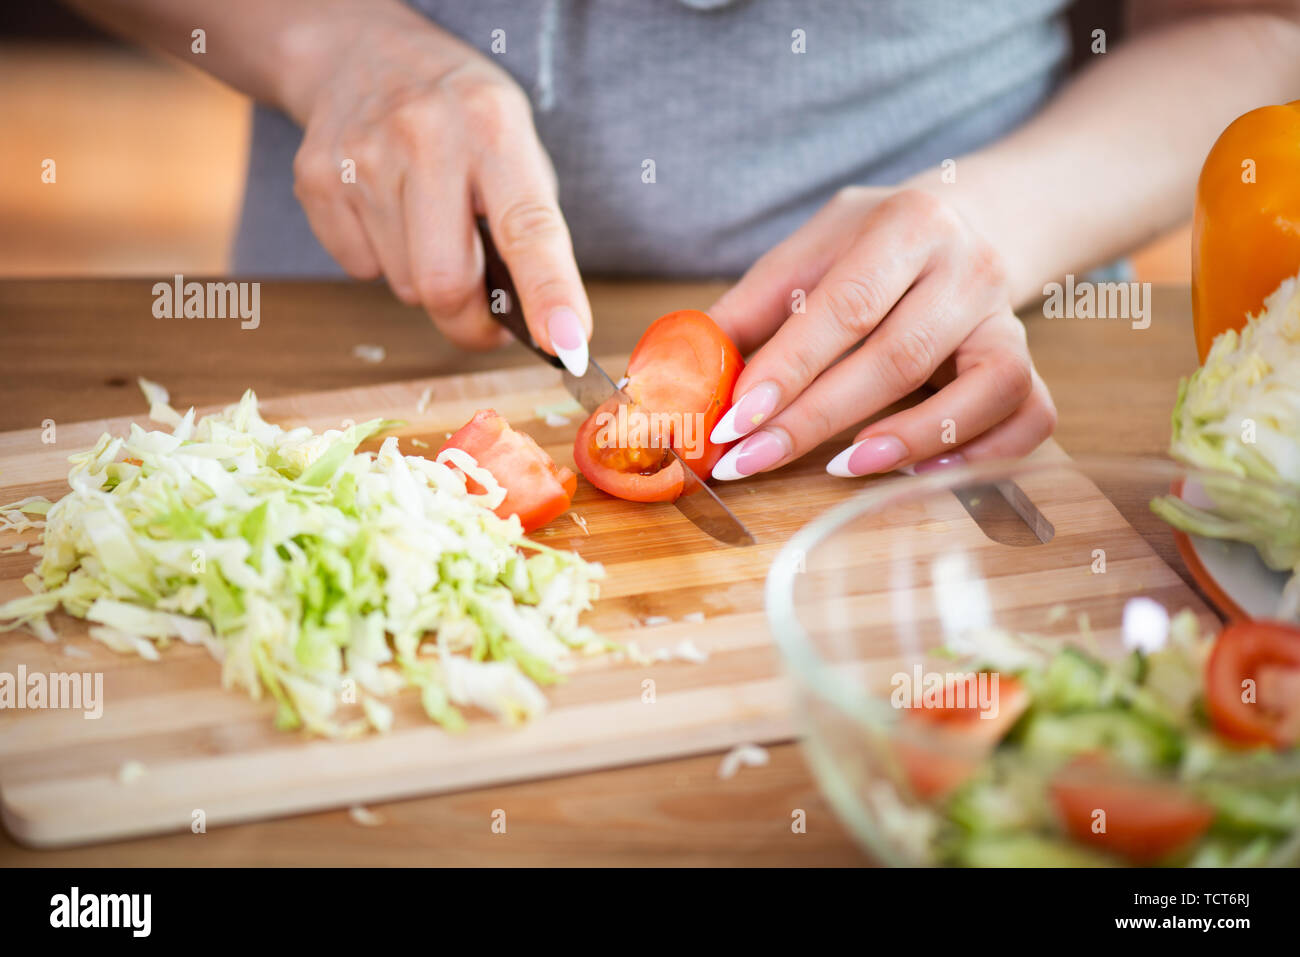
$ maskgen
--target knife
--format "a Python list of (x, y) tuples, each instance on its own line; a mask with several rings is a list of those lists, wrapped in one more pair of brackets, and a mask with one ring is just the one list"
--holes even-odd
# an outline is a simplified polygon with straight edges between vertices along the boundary
[[(485, 255), (485, 283), (490, 310), (494, 318), (521, 343), (561, 372), (566, 389), (590, 415), (609, 398), (618, 396), (620, 403), (631, 403), (631, 399), (593, 359), (589, 361), (585, 375), (578, 377), (569, 372), (558, 358), (545, 352), (537, 345), (527, 327), (509, 271), (496, 248), (485, 220), (479, 217), (478, 227)], [(697, 527), (717, 540), (729, 545), (746, 546), (756, 544), (753, 535), (675, 450), (670, 447), (665, 451), (679, 464), (684, 477), (682, 493), (672, 504)]]

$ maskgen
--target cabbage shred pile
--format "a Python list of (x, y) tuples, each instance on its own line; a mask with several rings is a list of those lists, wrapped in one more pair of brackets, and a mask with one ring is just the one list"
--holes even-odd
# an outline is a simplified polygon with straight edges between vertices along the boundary
[[(1181, 384), (1172, 419), (1171, 455), (1186, 464), (1226, 474), (1204, 479), (1205, 491), (1216, 504), (1213, 510), (1197, 508), (1170, 494), (1151, 503), (1154, 511), (1174, 526), (1193, 534), (1252, 543), (1268, 567), (1292, 572), (1276, 616), (1300, 620), (1300, 276), (1285, 280), (1265, 301), (1261, 314), (1250, 317), (1240, 333), (1230, 329), (1217, 336), (1201, 368)], [(1232, 480), (1233, 476), (1258, 482), (1250, 485)]]
[[(317, 434), (306, 428), (286, 430), (262, 420), (252, 391), (221, 413), (200, 418), (174, 411), (161, 387), (142, 381), (154, 418), (172, 431), (147, 431), (133, 423), (128, 437), (101, 436), (94, 448), (71, 457), (70, 492), (55, 504), (30, 499), (7, 508), (10, 528), (44, 523), (40, 563), (24, 580), (32, 594), (0, 605), (0, 629), (24, 626), (48, 641), (56, 638), (47, 616), (58, 608), (91, 622), (90, 635), (112, 648), (153, 658), (172, 639), (205, 646), (222, 663), (224, 683), (277, 701), (277, 725), (336, 737), (389, 729), (394, 715), (385, 700), (404, 688), (417, 687), (429, 718), (454, 731), (466, 723), (459, 707), (475, 706), (510, 721), (533, 716), (547, 707), (539, 686), (558, 680), (573, 652), (598, 653), (610, 648), (578, 620), (597, 595), (601, 566), (526, 538), (517, 518), (501, 519), (491, 511), (506, 495), (497, 479), (461, 450), (447, 449), (435, 461), (400, 454), (396, 438), (388, 437), (377, 453), (357, 453), (358, 445), (391, 424), (378, 420)], [(467, 492), (466, 475), (485, 491)]]

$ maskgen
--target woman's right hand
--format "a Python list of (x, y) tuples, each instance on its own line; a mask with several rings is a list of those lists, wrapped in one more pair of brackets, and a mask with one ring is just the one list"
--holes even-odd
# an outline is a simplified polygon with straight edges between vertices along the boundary
[(559, 355), (576, 375), (585, 370), (592, 316), (557, 199), (556, 177), (534, 128), (528, 98), (508, 74), (479, 53), (399, 3), (346, 6), (296, 29), (287, 42), (283, 104), (306, 131), (294, 162), (295, 192), (319, 241), (351, 276), (367, 280), (383, 273), (397, 298), (410, 305), (421, 304), (446, 337), (468, 349), (499, 345), (509, 337), (491, 317), (483, 280), (484, 259), (475, 217), (485, 215), (496, 244), (511, 273), (529, 329), (542, 348)]

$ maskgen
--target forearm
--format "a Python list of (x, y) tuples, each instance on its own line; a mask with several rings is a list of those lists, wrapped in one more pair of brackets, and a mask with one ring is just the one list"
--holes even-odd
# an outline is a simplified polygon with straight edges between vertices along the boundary
[[(305, 122), (312, 94), (343, 45), (354, 42), (363, 30), (394, 22), (407, 29), (432, 25), (398, 0), (228, 0), (216, 5), (207, 0), (66, 0), (67, 4), (97, 24), (129, 40), (169, 54), (197, 66), (256, 99), (284, 110), (301, 124)], [(204, 53), (193, 52), (193, 30), (204, 29)]]
[(928, 171), (908, 183), (938, 193), (963, 212), (1000, 252), (1009, 271), (1014, 303), (1022, 304), (1041, 295), (1043, 284), (1067, 272), (1092, 268), (1130, 250), (1190, 216), (1199, 167), (1217, 135), (1237, 116), (1253, 107), (1300, 98), (1300, 16), (1251, 12), (1216, 13), (1156, 26), (1106, 55), (1079, 76), (1037, 117), (1008, 137), (957, 162), (957, 183), (943, 184), (937, 171)]

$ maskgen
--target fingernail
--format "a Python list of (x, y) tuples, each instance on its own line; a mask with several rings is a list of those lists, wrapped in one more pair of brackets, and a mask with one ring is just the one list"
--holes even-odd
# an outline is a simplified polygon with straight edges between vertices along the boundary
[(778, 385), (771, 382), (762, 382), (749, 390), (738, 400), (717, 424), (711, 434), (711, 441), (716, 444), (726, 444), (750, 433), (769, 417), (775, 409), (779, 400), (780, 392)]
[(839, 477), (854, 477), (884, 472), (893, 469), (909, 455), (908, 450), (902, 441), (891, 435), (881, 435), (867, 438), (850, 446), (837, 455), (826, 467), (827, 473)]
[(585, 374), (589, 360), (585, 329), (577, 313), (567, 307), (558, 307), (551, 312), (547, 322), (547, 328), (553, 349), (568, 371), (579, 377)]
[(917, 464), (914, 468), (915, 473), (919, 475), (947, 467), (965, 464), (965, 457), (960, 453), (952, 453), (936, 457)]
[(789, 455), (788, 443), (773, 432), (761, 431), (750, 436), (726, 453), (714, 468), (712, 474), (715, 479), (726, 481), (734, 480), (749, 476), (772, 466)]

